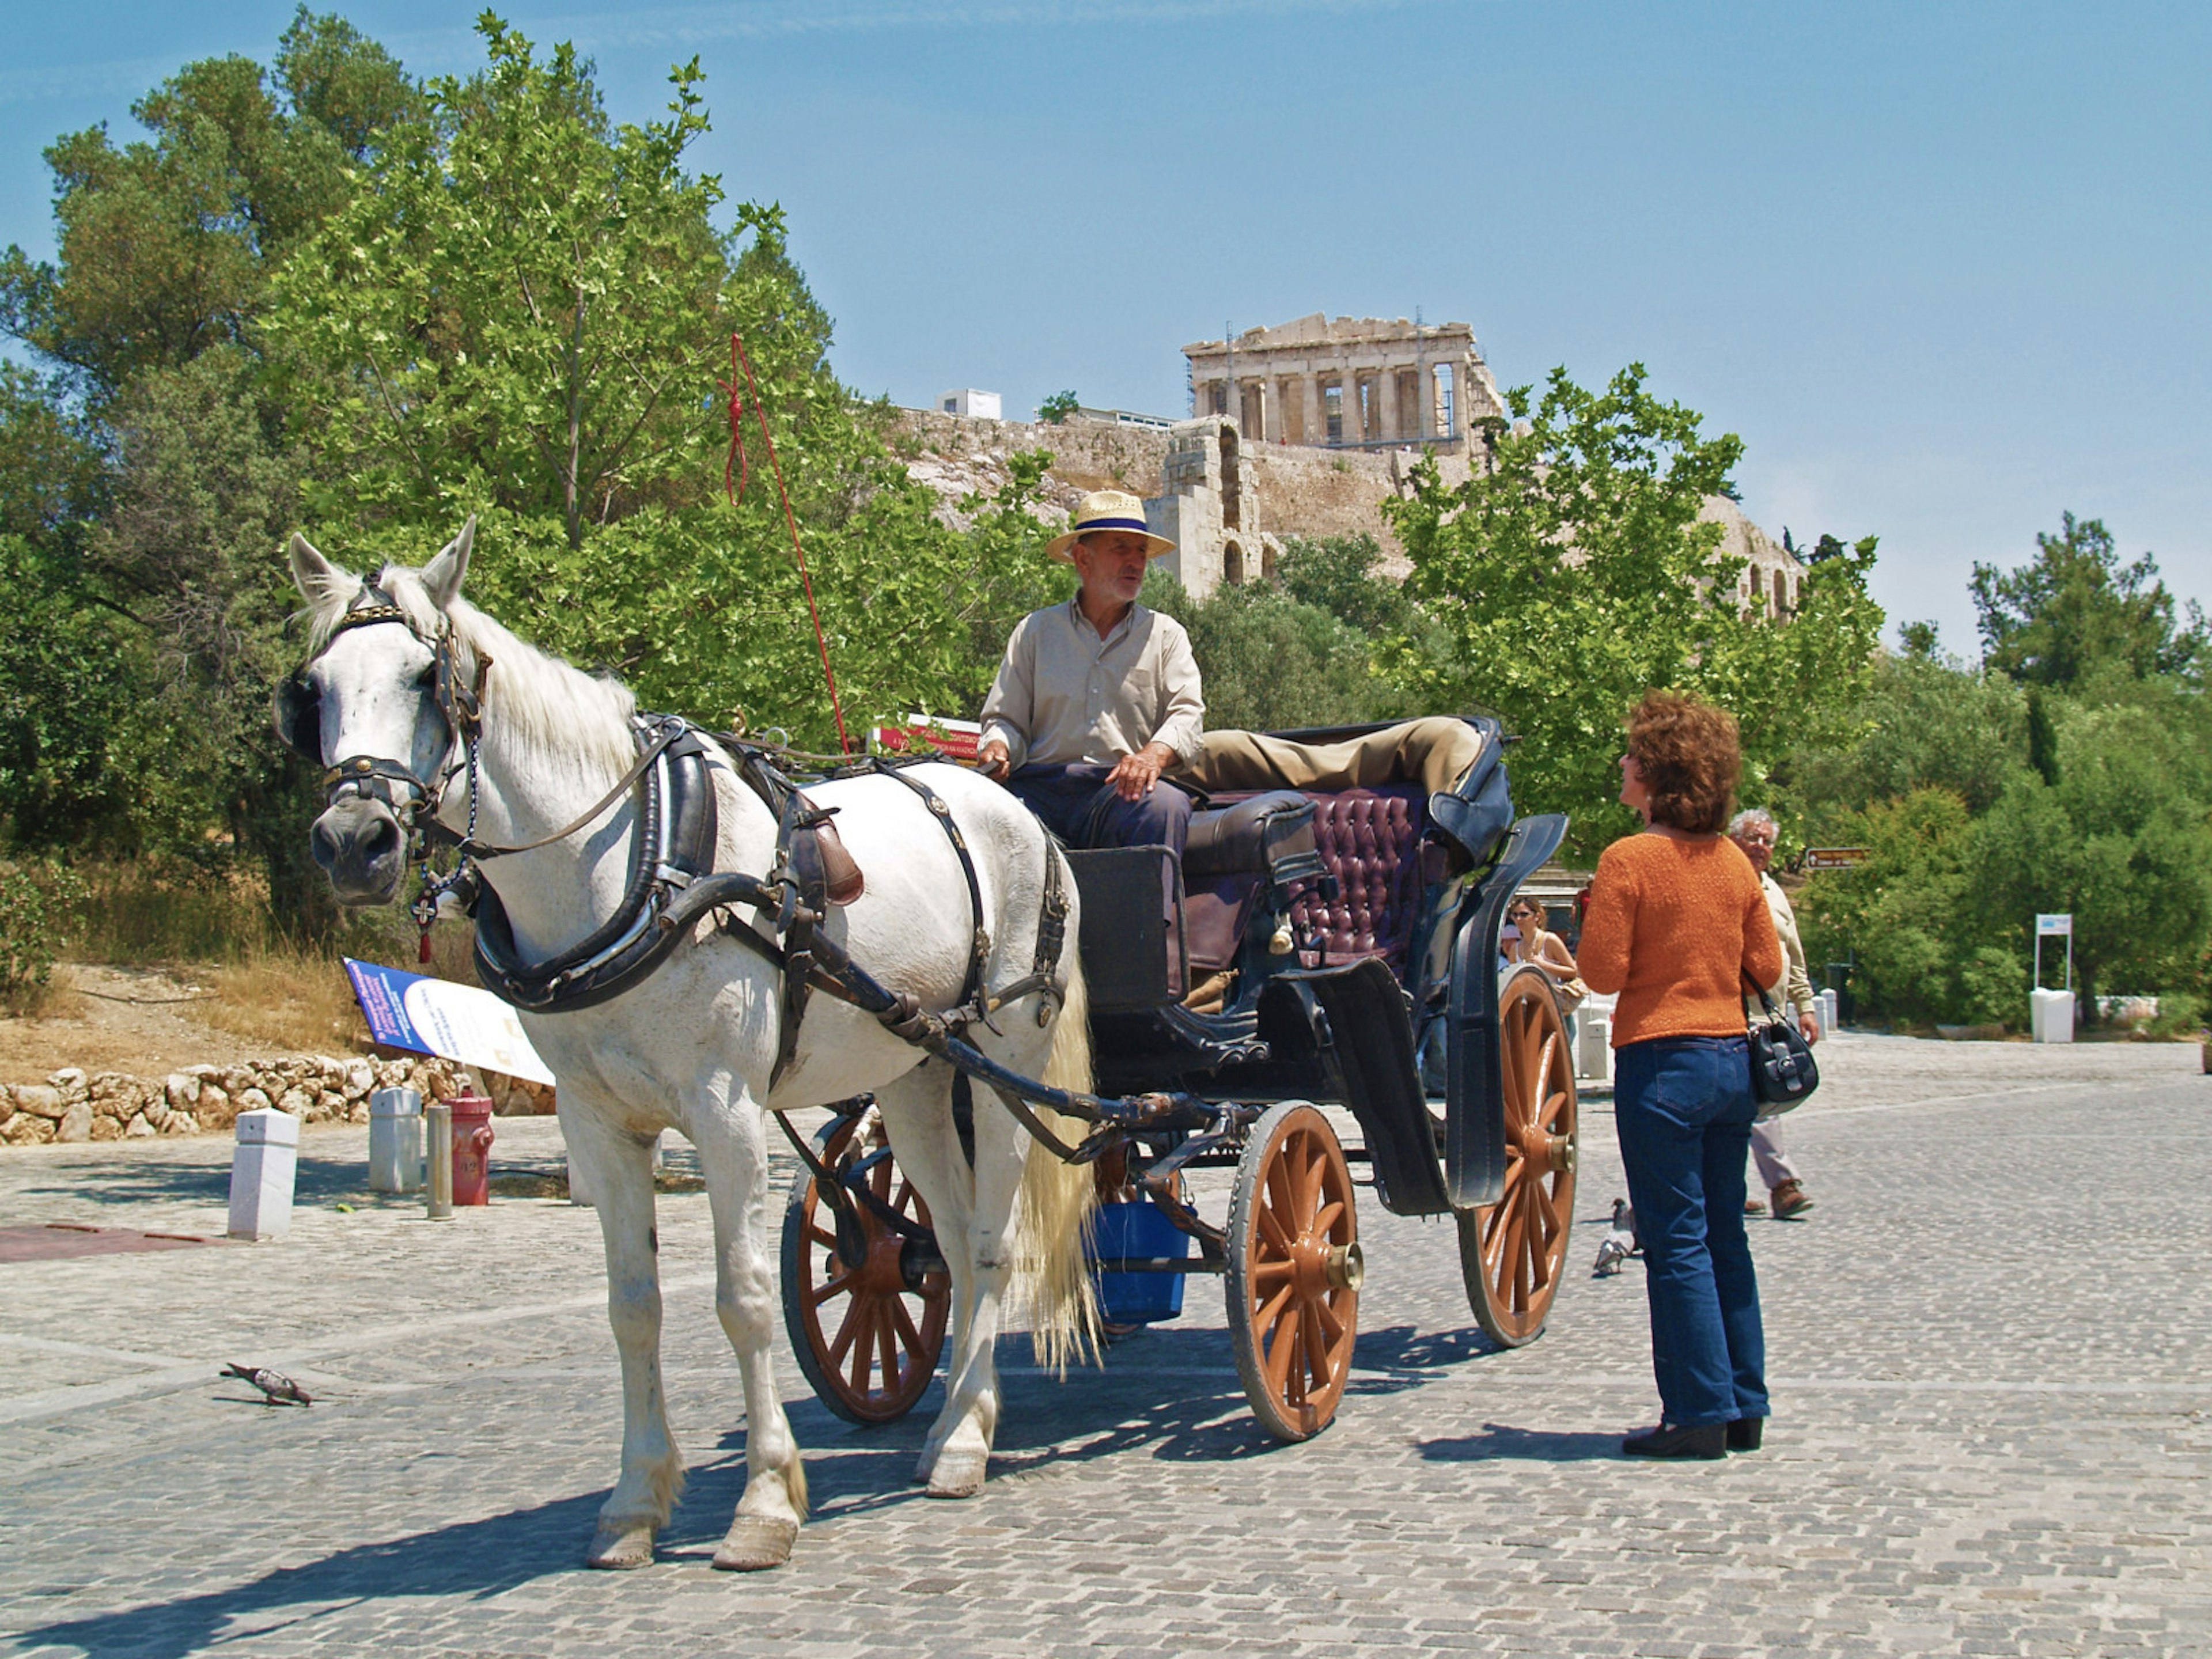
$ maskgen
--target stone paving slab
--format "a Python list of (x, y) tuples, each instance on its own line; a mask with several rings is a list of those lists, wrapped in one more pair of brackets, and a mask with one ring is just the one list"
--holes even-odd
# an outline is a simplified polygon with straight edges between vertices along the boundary
[[(670, 1398), (691, 1483), (653, 1568), (605, 1576), (577, 1566), (617, 1460), (619, 1401), (592, 1212), (547, 1200), (507, 1200), (444, 1226), (365, 1192), (365, 1130), (308, 1130), (295, 1231), (289, 1243), (0, 1266), (0, 1652), (43, 1656), (720, 1654), (1520, 1653), (1553, 1655), (2174, 1655), (2212, 1653), (2212, 1304), (2203, 1195), (2212, 1186), (2212, 1082), (2180, 1046), (1944, 1044), (1843, 1035), (1820, 1050), (1828, 1082), (1787, 1130), (1818, 1206), (1804, 1220), (1756, 1225), (1778, 1414), (1763, 1454), (1687, 1468), (1621, 1460), (1618, 1436), (1655, 1414), (1639, 1263), (1613, 1280), (1584, 1277), (1620, 1171), (1606, 1107), (1589, 1103), (1571, 1272), (1541, 1341), (1498, 1353), (1472, 1327), (1449, 1227), (1389, 1217), (1363, 1192), (1369, 1272), (1354, 1385), (1334, 1427), (1305, 1446), (1277, 1447), (1254, 1425), (1235, 1376), (1215, 1283), (1192, 1280), (1183, 1318), (1115, 1346), (1103, 1367), (1056, 1382), (1009, 1341), (1006, 1413), (987, 1493), (964, 1504), (925, 1501), (909, 1482), (928, 1413), (866, 1431), (830, 1416), (781, 1356), (782, 1388), (809, 1458), (817, 1512), (783, 1572), (732, 1577), (706, 1566), (744, 1482), (735, 1367), (713, 1317), (704, 1198), (660, 1200)], [(228, 1146), (185, 1139), (0, 1154), (0, 1225), (68, 1220), (158, 1231), (220, 1231)], [(272, 1410), (214, 1373), (231, 1359), (276, 1365), (318, 1394), (312, 1410)], [(549, 1121), (502, 1120), (496, 1170), (557, 1168), (558, 1130)]]

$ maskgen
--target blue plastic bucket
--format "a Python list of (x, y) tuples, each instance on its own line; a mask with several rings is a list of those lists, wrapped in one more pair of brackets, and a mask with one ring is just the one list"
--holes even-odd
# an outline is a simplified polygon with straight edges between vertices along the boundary
[[(1103, 1204), (1096, 1212), (1092, 1251), (1093, 1261), (1132, 1258), (1188, 1259), (1193, 1241), (1149, 1202)], [(1102, 1315), (1110, 1323), (1127, 1325), (1164, 1321), (1178, 1316), (1182, 1310), (1185, 1275), (1164, 1272), (1105, 1272), (1096, 1274)]]

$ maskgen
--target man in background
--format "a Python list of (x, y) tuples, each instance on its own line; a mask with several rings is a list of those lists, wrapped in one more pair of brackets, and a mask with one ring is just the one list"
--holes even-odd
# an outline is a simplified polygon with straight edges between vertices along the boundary
[[(1763, 808), (1741, 811), (1729, 822), (1729, 835), (1756, 871), (1784, 950), (1785, 966), (1783, 979), (1767, 989), (1770, 1000), (1795, 1012), (1802, 1033), (1808, 1043), (1819, 1041), (1820, 1027), (1804, 953), (1790, 899), (1768, 872), (1777, 840), (1776, 821)], [(1784, 1146), (1780, 1118), (1755, 1122), (1751, 1137), (1752, 1153), (1759, 1176), (1769, 1190), (1769, 1202), (1748, 1198), (1745, 1206), (1747, 1214), (1765, 1213), (1770, 1206), (1776, 1218), (1788, 1218), (1808, 1212), (1814, 1201), (1803, 1192), (1802, 1182)], [(1747, 998), (1747, 1018), (1764, 1017), (1755, 998)]]

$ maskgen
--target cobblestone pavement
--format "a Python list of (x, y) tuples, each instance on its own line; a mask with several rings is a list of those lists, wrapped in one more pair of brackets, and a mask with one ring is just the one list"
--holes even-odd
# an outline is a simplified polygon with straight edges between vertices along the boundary
[[(309, 1129), (291, 1241), (0, 1266), (0, 1651), (49, 1656), (917, 1654), (1516, 1652), (1564, 1655), (2212, 1654), (2211, 1088), (2190, 1047), (1946, 1044), (1844, 1035), (1822, 1048), (1827, 1086), (1788, 1128), (1817, 1206), (1804, 1220), (1757, 1225), (1777, 1413), (1763, 1453), (1717, 1464), (1638, 1466), (1617, 1455), (1618, 1435), (1654, 1416), (1640, 1263), (1613, 1280), (1585, 1277), (1620, 1171), (1605, 1102), (1586, 1103), (1581, 1220), (1550, 1332), (1524, 1350), (1492, 1352), (1471, 1325), (1449, 1230), (1363, 1208), (1370, 1267), (1354, 1388), (1334, 1427), (1305, 1446), (1277, 1447), (1252, 1424), (1236, 1380), (1214, 1282), (1193, 1279), (1186, 1317), (1116, 1346), (1104, 1367), (1054, 1382), (1010, 1343), (1007, 1406), (987, 1493), (966, 1504), (923, 1501), (908, 1476), (929, 1412), (882, 1430), (850, 1429), (811, 1401), (786, 1354), (781, 1379), (810, 1458), (817, 1514), (781, 1573), (726, 1577), (707, 1567), (744, 1480), (735, 1369), (712, 1317), (704, 1199), (662, 1199), (671, 1400), (692, 1480), (653, 1568), (603, 1576), (577, 1565), (615, 1466), (620, 1408), (592, 1217), (560, 1202), (511, 1199), (443, 1226), (365, 1194), (365, 1130)], [(212, 1139), (36, 1149), (0, 1155), (0, 1218), (220, 1232), (228, 1145)], [(261, 1408), (214, 1375), (228, 1360), (276, 1364), (321, 1395), (310, 1411)], [(560, 1147), (549, 1120), (501, 1121), (496, 1168), (555, 1167)]]

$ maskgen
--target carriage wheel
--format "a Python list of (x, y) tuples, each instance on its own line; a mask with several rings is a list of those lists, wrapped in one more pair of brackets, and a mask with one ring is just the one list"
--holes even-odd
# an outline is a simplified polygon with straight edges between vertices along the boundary
[(1512, 975), (1500, 991), (1498, 1012), (1507, 1165), (1500, 1201), (1458, 1213), (1462, 1267), (1472, 1308), (1484, 1332), (1502, 1346), (1520, 1346), (1540, 1335), (1558, 1288), (1571, 1221), (1578, 1130), (1577, 1091), (1564, 1018), (1541, 969), (1526, 968)]
[(1255, 1127), (1241, 1156), (1228, 1218), (1227, 1316), (1237, 1369), (1256, 1418), (1277, 1438), (1295, 1443), (1316, 1434), (1332, 1421), (1348, 1378), (1355, 1339), (1358, 1289), (1364, 1274), (1352, 1181), (1339, 1140), (1321, 1110), (1303, 1102), (1285, 1102), (1271, 1108)]
[[(836, 1414), (859, 1424), (893, 1421), (911, 1409), (929, 1386), (943, 1345), (951, 1296), (949, 1275), (941, 1269), (920, 1273), (909, 1270), (908, 1241), (862, 1206), (852, 1206), (858, 1224), (856, 1267), (838, 1249), (836, 1212), (822, 1199), (815, 1176), (802, 1168), (792, 1190), (782, 1236), (781, 1274), (787, 1326), (799, 1367), (819, 1399)], [(866, 1177), (871, 1190), (895, 1212), (927, 1228), (931, 1220), (927, 1206), (892, 1159), (881, 1117), (873, 1110), (831, 1122), (816, 1139), (823, 1163), (841, 1171), (879, 1152)]]

